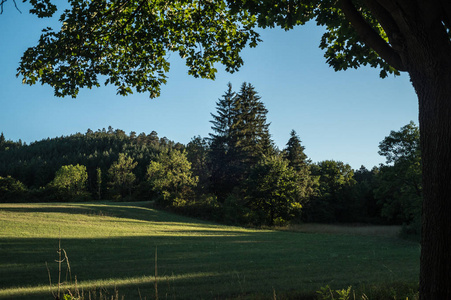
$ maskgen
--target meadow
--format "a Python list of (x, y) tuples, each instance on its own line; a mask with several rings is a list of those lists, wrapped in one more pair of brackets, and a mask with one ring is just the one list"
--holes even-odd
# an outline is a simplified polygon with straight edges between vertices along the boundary
[(0, 299), (52, 299), (46, 262), (48, 266), (54, 287), (58, 276), (57, 252), (59, 240), (66, 252), (70, 263), (70, 274), (66, 273), (67, 264), (63, 264), (63, 279), (74, 282), (77, 277), (77, 287), (85, 293), (93, 289), (112, 296), (116, 291), (126, 299), (155, 299), (155, 271), (157, 250), (158, 292), (159, 299), (314, 299), (316, 291), (327, 285), (334, 289), (346, 288), (351, 285), (366, 293), (370, 299), (381, 298), (377, 295), (382, 288), (391, 299), (405, 299), (405, 293), (413, 292), (418, 282), (420, 245), (416, 243), (398, 238), (393, 228), (377, 227), (354, 227), (315, 225), (304, 225), (282, 230), (253, 229), (221, 225), (184, 217), (153, 209), (149, 202), (124, 203), (100, 202), (91, 203), (0, 204)]

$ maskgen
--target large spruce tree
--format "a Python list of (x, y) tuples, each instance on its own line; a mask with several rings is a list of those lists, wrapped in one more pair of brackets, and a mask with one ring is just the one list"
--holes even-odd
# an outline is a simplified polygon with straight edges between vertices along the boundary
[(223, 201), (229, 193), (243, 181), (249, 173), (251, 168), (256, 164), (266, 155), (272, 154), (274, 151), (273, 143), (270, 138), (266, 116), (268, 112), (254, 88), (251, 84), (243, 83), (239, 93), (233, 93), (231, 84), (229, 82), (228, 89), (221, 99), (217, 103), (217, 114), (213, 114), (212, 127), (214, 133), (210, 134), (211, 147), (210, 152), (211, 180), (212, 192), (216, 194), (221, 202)]
[(232, 90), (232, 86), (229, 82), (227, 91), (216, 104), (217, 115), (212, 114), (213, 120), (211, 121), (212, 125), (212, 129), (214, 133), (210, 133), (210, 147), (209, 158), (211, 173), (211, 191), (218, 197), (220, 201), (224, 200), (227, 194), (231, 191), (238, 181), (233, 175), (233, 154), (234, 146), (232, 140), (232, 124), (236, 123), (236, 117), (237, 115), (235, 99), (236, 101), (236, 95)]
[(243, 83), (235, 101), (238, 114), (237, 117), (237, 122), (232, 125), (234, 130), (236, 146), (242, 157), (243, 161), (249, 165), (254, 165), (265, 156), (274, 154), (274, 150), (273, 143), (270, 138), (269, 129), (269, 124), (266, 116), (268, 112), (261, 99), (251, 84)]

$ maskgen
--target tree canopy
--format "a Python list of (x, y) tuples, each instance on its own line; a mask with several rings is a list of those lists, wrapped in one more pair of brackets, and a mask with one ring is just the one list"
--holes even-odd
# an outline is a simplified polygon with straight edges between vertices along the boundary
[[(168, 54), (174, 52), (186, 59), (189, 74), (198, 77), (214, 79), (216, 71), (215, 63), (222, 63), (230, 73), (236, 71), (243, 63), (240, 53), (247, 45), (255, 46), (258, 40), (258, 34), (252, 29), (256, 26), (255, 18), (245, 11), (231, 11), (225, 1), (143, 1), (101, 0), (97, 1), (78, 0), (70, 2), (71, 7), (60, 15), (61, 26), (60, 30), (44, 29), (37, 46), (27, 49), (22, 59), (18, 72), (23, 78), (24, 83), (33, 84), (38, 81), (53, 86), (56, 96), (76, 96), (80, 88), (100, 86), (100, 80), (105, 79), (104, 83), (116, 85), (118, 94), (125, 95), (132, 93), (132, 88), (139, 92), (148, 92), (151, 98), (160, 94), (160, 85), (165, 83), (170, 64), (168, 60)], [(31, 12), (41, 17), (52, 15), (55, 11), (49, 0), (39, 1), (29, 1), (35, 7)]]
[[(336, 71), (365, 65), (380, 68), (382, 77), (408, 70), (408, 65), (403, 57), (408, 41), (407, 35), (414, 34), (396, 22), (396, 13), (410, 18), (404, 22), (415, 21), (413, 13), (423, 5), (411, 8), (405, 3), (391, 5), (385, 1), (318, 0), (300, 1), (264, 1), (216, 0), (168, 1), (156, 0), (151, 2), (114, 0), (72, 0), (69, 8), (61, 14), (60, 19), (62, 25), (60, 29), (45, 28), (37, 45), (28, 49), (22, 58), (18, 73), (26, 84), (42, 83), (52, 85), (57, 96), (76, 96), (80, 88), (99, 86), (101, 82), (115, 85), (119, 94), (126, 95), (132, 93), (134, 89), (139, 92), (148, 92), (151, 97), (159, 96), (160, 86), (166, 82), (169, 67), (168, 54), (174, 52), (184, 58), (189, 69), (188, 73), (194, 76), (215, 79), (216, 63), (221, 63), (230, 72), (236, 72), (243, 63), (240, 53), (246, 46), (255, 47), (260, 40), (255, 27), (270, 27), (279, 26), (287, 30), (312, 20), (327, 29), (320, 42), (320, 47), (324, 49), (327, 61)], [(427, 7), (423, 22), (433, 22), (435, 26), (440, 26), (445, 34), (449, 19), (446, 1), (435, 1), (435, 8)], [(57, 10), (51, 0), (31, 0), (33, 8), (30, 12), (42, 17), (52, 16)], [(435, 10), (444, 7), (440, 14)]]

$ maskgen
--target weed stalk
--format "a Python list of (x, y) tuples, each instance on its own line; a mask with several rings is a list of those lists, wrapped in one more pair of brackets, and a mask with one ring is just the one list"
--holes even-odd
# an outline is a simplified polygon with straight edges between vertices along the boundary
[(155, 287), (155, 300), (158, 300), (158, 274), (157, 257), (157, 247), (156, 245), (155, 254), (155, 279), (154, 283)]

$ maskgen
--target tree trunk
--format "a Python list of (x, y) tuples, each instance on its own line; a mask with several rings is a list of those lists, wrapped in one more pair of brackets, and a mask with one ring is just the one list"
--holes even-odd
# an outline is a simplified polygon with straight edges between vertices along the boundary
[(426, 40), (410, 58), (415, 66), (414, 70), (409, 70), (410, 78), (419, 98), (419, 114), (423, 172), (423, 197), (421, 254), (420, 265), (420, 299), (451, 299), (451, 62), (449, 48), (432, 42), (430, 38)]

